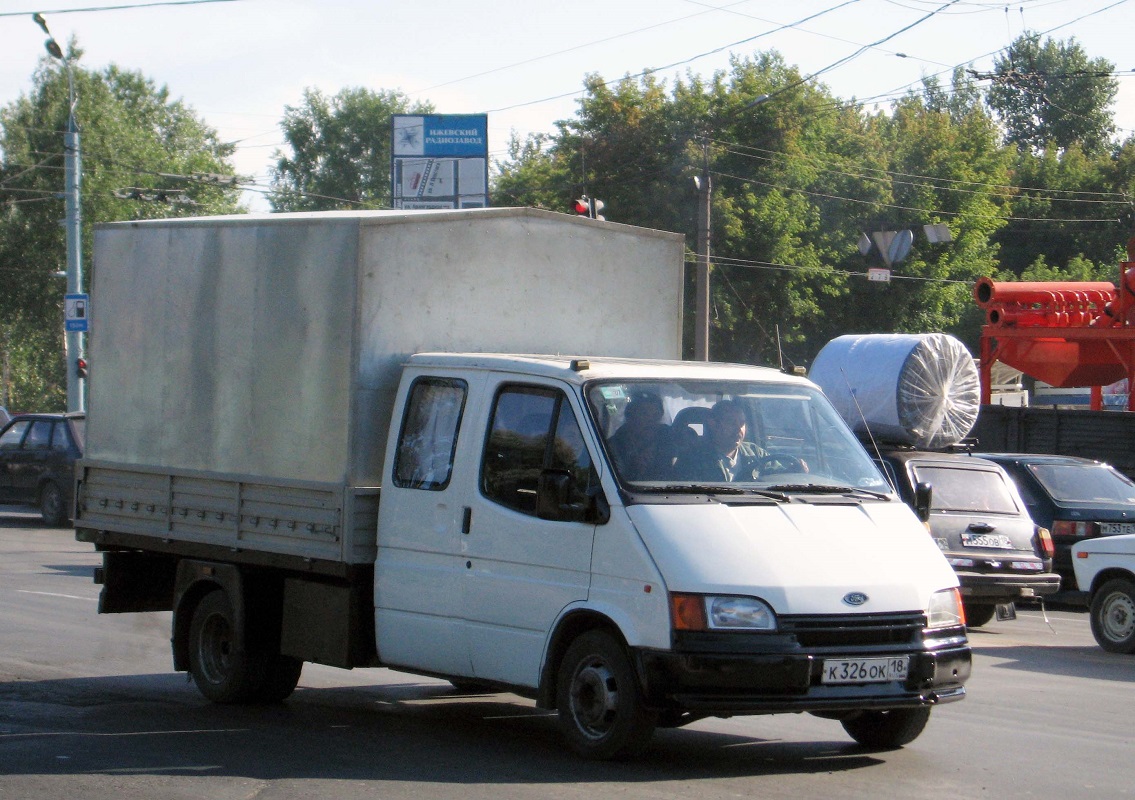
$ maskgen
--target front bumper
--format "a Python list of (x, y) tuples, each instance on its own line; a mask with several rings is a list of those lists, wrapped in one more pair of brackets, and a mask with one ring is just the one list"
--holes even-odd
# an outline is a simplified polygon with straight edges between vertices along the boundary
[[(728, 645), (729, 635), (678, 640), (673, 651), (638, 649), (635, 654), (647, 704), (656, 708), (693, 712), (700, 715), (770, 714), (788, 712), (834, 712), (928, 706), (962, 699), (965, 695), (964, 684), (971, 672), (971, 652), (963, 630), (954, 630), (949, 636), (916, 646), (854, 647), (850, 648), (800, 647), (791, 636), (741, 636), (733, 646)], [(902, 681), (854, 684), (824, 684), (821, 679), (824, 659), (868, 658), (909, 655), (908, 677)], [(767, 646), (758, 644), (763, 637)]]

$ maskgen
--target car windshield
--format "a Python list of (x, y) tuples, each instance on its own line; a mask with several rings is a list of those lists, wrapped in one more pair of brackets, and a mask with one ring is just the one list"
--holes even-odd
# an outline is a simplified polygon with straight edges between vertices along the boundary
[(588, 406), (620, 481), (639, 491), (656, 491), (787, 492), (864, 491), (891, 494), (890, 486), (821, 392), (807, 385), (795, 384), (644, 380), (589, 384), (587, 391)]
[(917, 465), (913, 468), (916, 481), (929, 483), (933, 486), (931, 508), (936, 511), (967, 512), (982, 512), (1008, 514), (1020, 513), (1008, 486), (999, 473), (992, 470), (942, 466)]
[(1087, 502), (1102, 502), (1135, 505), (1135, 484), (1112, 467), (1100, 464), (1031, 464), (1027, 467), (1050, 495), (1058, 501)]

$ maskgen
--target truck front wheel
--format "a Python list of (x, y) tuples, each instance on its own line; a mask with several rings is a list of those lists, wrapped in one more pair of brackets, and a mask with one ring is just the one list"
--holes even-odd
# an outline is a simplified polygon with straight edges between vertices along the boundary
[(915, 740), (921, 733), (930, 718), (930, 707), (907, 709), (895, 709), (883, 711), (863, 711), (841, 721), (845, 730), (855, 741), (864, 746), (875, 749), (890, 749), (904, 746)]
[(585, 758), (606, 759), (637, 755), (646, 749), (656, 725), (656, 717), (644, 707), (640, 687), (624, 647), (615, 637), (604, 631), (596, 630), (582, 634), (568, 649), (560, 668), (557, 684), (557, 703), (560, 722), (570, 746)]
[(263, 665), (249, 653), (238, 635), (235, 617), (231, 604), (225, 592), (216, 590), (204, 596), (193, 613), (189, 635), (189, 670), (200, 692), (212, 702), (231, 704), (249, 702), (255, 698), (255, 691), (261, 682)]
[(1135, 653), (1135, 583), (1125, 578), (1116, 578), (1105, 583), (1093, 596), (1090, 611), (1090, 623), (1093, 634), (1098, 644), (1108, 652), (1128, 654)]

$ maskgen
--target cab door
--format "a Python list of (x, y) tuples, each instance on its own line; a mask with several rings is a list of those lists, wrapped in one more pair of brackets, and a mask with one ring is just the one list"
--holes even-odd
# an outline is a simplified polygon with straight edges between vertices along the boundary
[[(491, 401), (477, 481), (469, 486), (460, 541), (465, 559), (465, 578), (462, 596), (465, 633), (475, 677), (524, 686), (537, 686), (542, 655), (550, 628), (566, 606), (587, 600), (590, 583), (592, 548), (596, 528), (595, 515), (588, 512), (600, 482), (580, 422), (581, 417), (571, 395), (556, 385), (520, 382), (501, 376), (490, 384)], [(546, 502), (550, 494), (558, 497), (555, 503)]]
[(384, 478), (380, 501), (377, 557), (375, 567), (375, 612), (376, 642), (380, 659), (387, 665), (410, 667), (446, 675), (467, 676), (473, 673), (464, 636), (461, 584), (465, 575), (459, 540), (467, 491), (460, 486), (472, 468), (462, 468), (463, 461), (477, 461), (477, 432), (469, 422), (480, 376), (462, 377), (441, 374), (417, 376), (408, 387), (393, 448), (393, 466)]

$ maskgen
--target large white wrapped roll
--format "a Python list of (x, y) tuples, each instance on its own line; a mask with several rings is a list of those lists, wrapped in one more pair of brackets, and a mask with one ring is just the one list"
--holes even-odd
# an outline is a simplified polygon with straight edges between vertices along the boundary
[(850, 427), (861, 436), (868, 433), (878, 441), (912, 445), (921, 449), (943, 448), (961, 441), (975, 425), (980, 407), (980, 387), (978, 371), (972, 356), (959, 340), (946, 334), (873, 334), (840, 336), (828, 343), (817, 356), (809, 373), (810, 379), (819, 385)]

